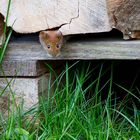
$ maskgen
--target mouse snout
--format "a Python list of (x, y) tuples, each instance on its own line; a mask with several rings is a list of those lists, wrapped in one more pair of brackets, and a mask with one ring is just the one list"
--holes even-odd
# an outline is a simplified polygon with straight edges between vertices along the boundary
[(60, 50), (53, 50), (48, 52), (51, 57), (56, 57), (60, 56)]
[(60, 52), (55, 52), (51, 55), (54, 57), (56, 57), (60, 56)]

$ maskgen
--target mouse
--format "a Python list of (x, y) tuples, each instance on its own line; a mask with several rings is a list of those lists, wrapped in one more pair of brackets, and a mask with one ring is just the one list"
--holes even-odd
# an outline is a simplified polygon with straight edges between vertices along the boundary
[(58, 29), (56, 30), (52, 30), (40, 31), (39, 36), (39, 40), (41, 44), (41, 45), (47, 53), (48, 55), (48, 56), (52, 57), (56, 57), (60, 56), (61, 52), (61, 48), (63, 47), (64, 43), (64, 38), (62, 32)]

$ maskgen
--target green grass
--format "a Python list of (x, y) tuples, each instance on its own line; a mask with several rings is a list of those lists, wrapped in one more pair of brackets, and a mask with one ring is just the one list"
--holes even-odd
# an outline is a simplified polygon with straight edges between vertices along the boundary
[[(140, 112), (139, 108), (140, 98), (140, 90), (136, 87), (131, 87), (131, 91), (125, 88), (114, 81), (113, 74), (114, 68), (113, 64), (105, 69), (103, 64), (99, 64), (91, 69), (91, 66), (84, 63), (80, 69), (74, 67), (79, 64), (77, 62), (70, 67), (67, 62), (65, 69), (62, 73), (58, 75), (51, 69), (51, 74), (54, 74), (56, 77), (55, 83), (51, 84), (51, 77), (48, 86), (49, 87), (45, 94), (47, 98), (44, 101), (44, 97), (40, 98), (40, 102), (39, 109), (35, 106), (27, 112), (23, 112), (22, 105), (17, 107), (16, 110), (12, 111), (7, 119), (2, 117), (0, 123), (0, 139), (3, 140), (56, 140), (140, 140)], [(123, 94), (123, 98), (119, 98), (115, 90), (113, 89), (115, 85)], [(52, 90), (54, 94), (51, 94), (52, 84), (56, 87)], [(106, 80), (102, 83), (103, 78), (107, 75)], [(31, 119), (28, 119), (27, 120), (28, 116), (35, 116)], [(93, 73), (96, 73), (94, 79), (92, 77)], [(86, 84), (89, 80), (90, 82)]]

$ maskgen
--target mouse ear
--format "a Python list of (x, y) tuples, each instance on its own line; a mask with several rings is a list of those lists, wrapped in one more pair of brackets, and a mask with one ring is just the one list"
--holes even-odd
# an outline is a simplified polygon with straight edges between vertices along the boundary
[(56, 32), (58, 36), (62, 36), (62, 32), (60, 30), (56, 30), (58, 31)]
[(42, 37), (49, 37), (49, 32), (47, 31), (41, 31), (40, 34)]
[(63, 36), (61, 31), (59, 30), (57, 30), (56, 34), (57, 32), (57, 38), (59, 39), (63, 39)]

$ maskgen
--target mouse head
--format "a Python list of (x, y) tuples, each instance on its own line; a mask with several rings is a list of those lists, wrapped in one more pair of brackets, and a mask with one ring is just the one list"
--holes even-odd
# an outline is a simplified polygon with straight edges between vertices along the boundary
[(43, 47), (47, 52), (49, 56), (54, 57), (56, 57), (60, 55), (62, 44), (63, 46), (63, 37), (62, 33), (58, 30), (49, 30), (47, 31), (41, 31), (39, 35), (40, 42)]

